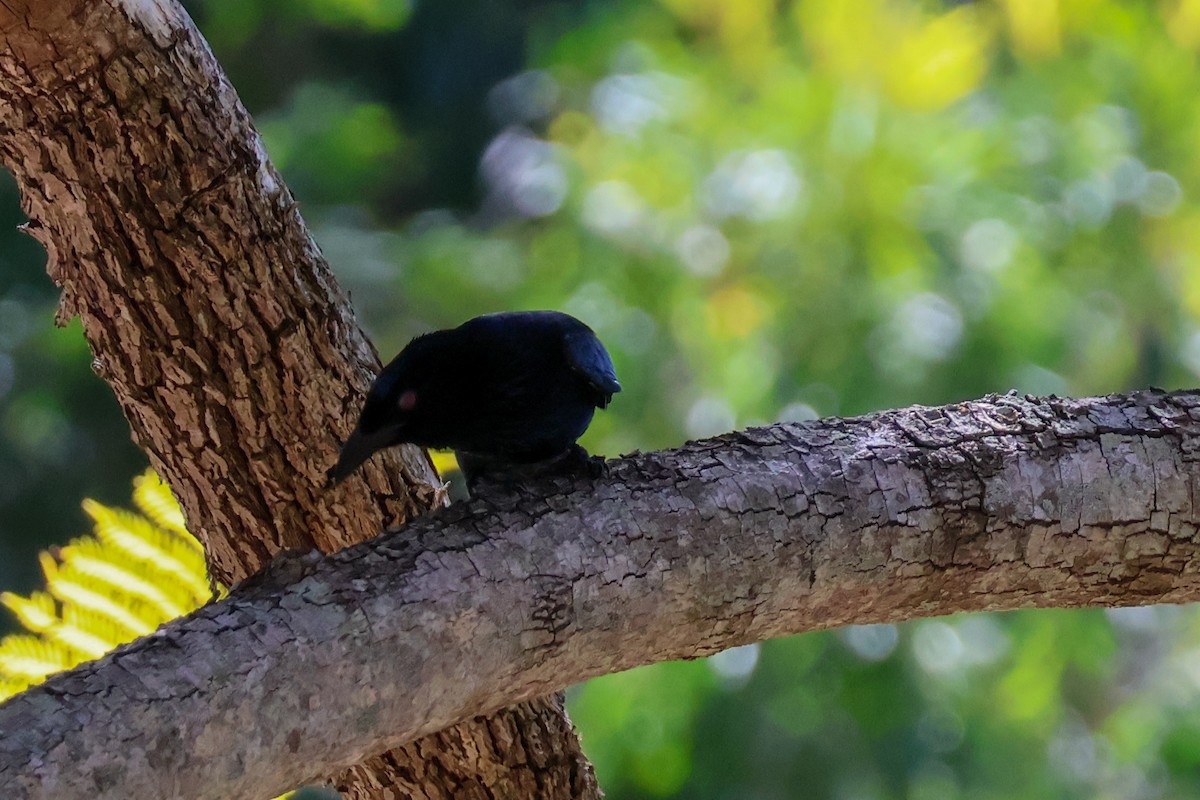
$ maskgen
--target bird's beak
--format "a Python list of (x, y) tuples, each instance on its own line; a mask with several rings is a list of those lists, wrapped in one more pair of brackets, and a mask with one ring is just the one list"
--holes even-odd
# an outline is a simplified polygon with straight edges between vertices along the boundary
[(395, 427), (389, 426), (367, 435), (357, 426), (342, 446), (337, 464), (327, 473), (327, 488), (332, 488), (351, 474), (376, 451), (394, 444), (397, 431)]

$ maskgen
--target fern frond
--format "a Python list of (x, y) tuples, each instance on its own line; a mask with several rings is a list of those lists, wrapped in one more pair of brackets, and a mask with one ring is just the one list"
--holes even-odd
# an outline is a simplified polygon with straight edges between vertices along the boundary
[(38, 554), (38, 560), (44, 576), (48, 584), (53, 581), (58, 572), (58, 562), (50, 552), (43, 551)]
[(3, 638), (0, 642), (0, 680), (27, 685), (39, 682), (49, 675), (75, 665), (78, 661), (77, 654), (60, 643), (35, 636), (22, 634), (15, 634)]
[(11, 593), (0, 594), (0, 604), (12, 611), (27, 632), (0, 639), (0, 700), (43, 680), (47, 676), (104, 654), (118, 645), (150, 632), (167, 620), (187, 613), (212, 598), (201, 546), (183, 527), (183, 517), (165, 485), (149, 472), (135, 479), (134, 498), (142, 514), (107, 507), (88, 499), (83, 507), (95, 523), (95, 532), (38, 556), (45, 578), (45, 591), (34, 591), (28, 598)]
[(30, 597), (26, 598), (11, 592), (0, 593), (0, 604), (8, 608), (17, 616), (18, 620), (25, 629), (35, 633), (47, 630), (53, 626), (58, 620), (57, 609), (53, 598), (50, 594), (40, 591), (35, 591)]
[(63, 641), (81, 650), (85, 646), (91, 647), (97, 645), (103, 648), (100, 655), (138, 637), (131, 634), (122, 626), (115, 623), (104, 614), (90, 607), (70, 603), (63, 606), (63, 629), (69, 631), (74, 638)]
[(430, 451), (430, 456), (439, 475), (444, 476), (447, 472), (459, 468), (455, 455), (452, 451)]
[[(29, 633), (0, 638), (0, 702), (53, 674), (100, 656), (122, 643), (153, 631), (158, 625), (199, 607), (212, 598), (201, 544), (185, 529), (183, 516), (167, 486), (150, 470), (134, 480), (133, 499), (141, 514), (107, 507), (89, 499), (82, 506), (94, 523), (94, 534), (76, 539), (56, 551), (38, 554), (48, 591), (34, 591), (28, 598), (10, 592), (0, 593), (0, 604), (11, 610)], [(225, 587), (217, 587), (220, 597), (226, 593)]]
[(150, 564), (129, 559), (124, 551), (108, 547), (97, 539), (84, 538), (74, 541), (62, 550), (62, 560), (58, 573), (48, 584), (49, 592), (62, 600), (58, 587), (81, 583), (108, 594), (140, 600), (161, 609), (163, 619), (171, 619), (186, 613), (197, 605), (186, 588), (170, 582), (170, 577)]
[(119, 551), (129, 559), (161, 574), (154, 582), (162, 586), (171, 586), (184, 591), (179, 601), (197, 604), (206, 602), (211, 596), (203, 553), (194, 537), (156, 526), (148, 519), (133, 513), (107, 507), (87, 499), (83, 504), (84, 511), (94, 520), (97, 539), (104, 545), (106, 552)]
[(136, 607), (125, 597), (117, 598), (78, 582), (59, 579), (53, 588), (54, 597), (62, 601), (66, 607), (87, 608), (106, 621), (106, 631), (110, 626), (114, 632), (112, 637), (114, 646), (153, 631), (157, 626), (171, 617), (164, 618), (158, 607), (139, 602)]
[(187, 584), (198, 583), (193, 576), (181, 583), (176, 581), (174, 572), (157, 570), (155, 565), (125, 559), (120, 551), (115, 551), (93, 537), (84, 536), (57, 550), (58, 559), (46, 552), (39, 554), (49, 593), (37, 592), (27, 599), (12, 594), (10, 601), (0, 594), (0, 603), (9, 606), (19, 616), (27, 629), (35, 631), (43, 630), (57, 620), (53, 599), (106, 611), (114, 621), (130, 628), (134, 637), (199, 606), (210, 595), (206, 586), (203, 594)]
[(134, 487), (133, 499), (139, 511), (155, 525), (180, 535), (185, 542), (194, 544), (196, 554), (203, 559), (203, 554), (199, 544), (186, 528), (183, 513), (168, 487), (153, 470), (148, 470), (134, 480)]

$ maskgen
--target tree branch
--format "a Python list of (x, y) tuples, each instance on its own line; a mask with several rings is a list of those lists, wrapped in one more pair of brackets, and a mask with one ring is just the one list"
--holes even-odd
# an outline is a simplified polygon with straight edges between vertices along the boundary
[(0, 783), (13, 798), (110, 797), (216, 798), (265, 795), (464, 719), (593, 676), (658, 661), (707, 655), (746, 642), (844, 624), (888, 621), (974, 610), (1183, 602), (1200, 598), (1196, 455), (1200, 447), (1200, 393), (1149, 392), (1084, 400), (999, 397), (939, 408), (917, 407), (859, 418), (760, 428), (611, 462), (605, 478), (558, 478), (545, 484), (491, 493), (330, 557), (294, 559), (211, 605), (95, 663), (61, 676), (0, 706)]

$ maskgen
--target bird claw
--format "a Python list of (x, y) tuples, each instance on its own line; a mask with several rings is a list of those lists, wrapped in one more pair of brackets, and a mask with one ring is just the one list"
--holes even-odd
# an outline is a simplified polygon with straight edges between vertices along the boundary
[(555, 476), (584, 476), (590, 478), (600, 478), (608, 472), (604, 457), (593, 457), (580, 445), (574, 444), (566, 450), (556, 456), (535, 462), (515, 462), (496, 457), (460, 451), (454, 452), (470, 493), (474, 494), (484, 485), (512, 485)]

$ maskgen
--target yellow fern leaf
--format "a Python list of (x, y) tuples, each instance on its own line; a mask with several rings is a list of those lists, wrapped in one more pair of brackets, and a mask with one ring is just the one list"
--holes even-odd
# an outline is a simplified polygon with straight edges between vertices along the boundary
[(50, 552), (46, 551), (41, 551), (38, 556), (39, 564), (45, 577), (48, 582), (52, 581), (58, 572), (58, 563)]
[(152, 470), (148, 470), (134, 480), (134, 501), (141, 513), (152, 522), (160, 527), (182, 535), (186, 541), (194, 544), (196, 553), (203, 557), (199, 544), (186, 528), (183, 513), (167, 485)]
[(145, 518), (88, 500), (83, 503), (84, 510), (95, 522), (96, 536), (106, 548), (122, 551), (129, 559), (142, 563), (145, 569), (163, 573), (170, 580), (157, 580), (160, 585), (176, 587), (185, 591), (185, 602), (198, 604), (207, 601), (211, 595), (207, 579), (203, 553), (195, 539), (188, 534), (176, 534), (156, 526)]
[[(61, 623), (42, 635), (51, 641), (58, 643), (77, 654), (71, 666), (98, 658), (121, 643), (109, 635), (110, 631), (89, 629), (99, 627), (92, 625), (80, 625), (66, 619)], [(72, 606), (64, 609), (64, 616), (74, 617)]]
[(78, 661), (76, 654), (62, 644), (30, 635), (17, 634), (5, 637), (0, 642), (0, 671), (6, 680), (26, 683), (38, 682), (49, 675), (75, 665)]
[(152, 566), (134, 561), (121, 560), (118, 553), (113, 552), (95, 539), (79, 539), (62, 549), (63, 558), (57, 576), (48, 582), (48, 588), (59, 600), (65, 599), (55, 590), (59, 585), (81, 582), (116, 595), (140, 599), (161, 609), (165, 619), (170, 619), (186, 613), (197, 605), (186, 588), (173, 583)]
[(183, 518), (167, 487), (150, 471), (135, 480), (134, 498), (142, 514), (110, 508), (88, 499), (83, 506), (95, 523), (95, 533), (75, 539), (66, 546), (38, 554), (47, 588), (25, 597), (11, 593), (0, 594), (0, 603), (12, 611), (28, 633), (0, 638), (0, 701), (52, 674), (99, 656), (118, 645), (149, 632), (163, 622), (193, 610), (212, 598), (201, 546), (183, 527)]
[(29, 631), (38, 632), (45, 631), (54, 625), (58, 620), (57, 611), (53, 597), (45, 592), (35, 591), (30, 597), (26, 598), (11, 592), (0, 593), (0, 603), (11, 610), (17, 617), (22, 626)]
[[(153, 631), (162, 622), (171, 617), (155, 619), (153, 623), (131, 609), (125, 598), (116, 599), (83, 584), (70, 581), (60, 580), (53, 586), (54, 596), (73, 607), (87, 608), (107, 621), (115, 630), (111, 638), (114, 646)], [(144, 608), (147, 604), (138, 604)], [(152, 617), (160, 616), (155, 613)]]
[(25, 629), (39, 635), (18, 634), (0, 638), (0, 701), (54, 674), (105, 653), (118, 645), (151, 631), (163, 622), (186, 613), (208, 601), (211, 595), (202, 548), (185, 528), (183, 516), (167, 486), (150, 470), (134, 480), (134, 501), (141, 514), (110, 508), (89, 499), (83, 502), (84, 511), (94, 520), (94, 535), (80, 537), (53, 553), (43, 552), (39, 556), (48, 591), (34, 591), (28, 598), (8, 592), (0, 594), (0, 603), (12, 611)]
[(430, 451), (430, 456), (439, 475), (444, 476), (447, 472), (459, 468), (455, 455), (452, 451)]

